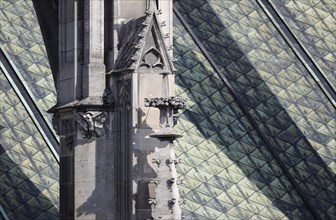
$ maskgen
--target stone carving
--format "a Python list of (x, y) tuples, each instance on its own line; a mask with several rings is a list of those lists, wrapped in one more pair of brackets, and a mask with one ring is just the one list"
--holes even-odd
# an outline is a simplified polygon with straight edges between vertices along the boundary
[(83, 138), (89, 138), (87, 139), (93, 138), (97, 138), (101, 137), (105, 135), (104, 125), (108, 118), (108, 113), (106, 112), (99, 113), (95, 112), (88, 112), (82, 113), (84, 112), (79, 112), (75, 114), (75, 119), (79, 126), (79, 128), (82, 134)]
[(149, 199), (149, 204), (154, 206), (158, 204), (157, 203), (156, 199), (150, 198)]
[(60, 119), (58, 115), (54, 114), (52, 118), (52, 125), (57, 135), (60, 135)]
[(153, 48), (148, 49), (145, 53), (142, 59), (142, 65), (144, 65), (148, 67), (153, 67), (151, 68), (158, 67), (163, 68), (164, 66), (163, 62), (163, 58), (160, 52), (160, 51), (155, 48), (151, 47)]
[(104, 92), (103, 97), (102, 96), (103, 102), (104, 104), (108, 104), (110, 105), (115, 104), (115, 101), (114, 96), (110, 88), (105, 88)]
[(175, 178), (171, 178), (167, 180), (167, 182), (170, 186), (171, 185), (175, 183)]
[(172, 164), (176, 165), (181, 161), (174, 159), (168, 159), (167, 158), (166, 163), (170, 170), (171, 170), (171, 166)]
[(161, 159), (154, 159), (153, 157), (152, 162), (152, 163), (156, 163), (158, 166), (159, 167), (161, 163)]
[(154, 178), (156, 179), (153, 179), (149, 182), (151, 183), (155, 183), (153, 184), (158, 185), (160, 183), (160, 179), (158, 178)]
[[(157, 1), (153, 0), (148, 0), (148, 13), (153, 13), (151, 22), (154, 23), (148, 31), (145, 40), (150, 39), (146, 42), (140, 65), (140, 73), (146, 74), (146, 79), (150, 80), (152, 79), (159, 83), (161, 90), (161, 97), (147, 98), (144, 99), (144, 106), (158, 108), (160, 113), (159, 120), (161, 129), (156, 130), (154, 134), (150, 134), (149, 136), (160, 140), (159, 151), (154, 152), (158, 154), (152, 159), (152, 163), (154, 163), (158, 181), (152, 181), (148, 184), (150, 192), (156, 192), (149, 196), (152, 212), (152, 219), (181, 219), (181, 210), (178, 203), (179, 195), (177, 183), (176, 162), (174, 154), (174, 141), (183, 135), (174, 132), (173, 127), (176, 123), (177, 119), (177, 110), (183, 108), (187, 107), (185, 98), (170, 96), (175, 93), (170, 90), (174, 88), (169, 85), (173, 82), (174, 77), (173, 73), (174, 69), (170, 59), (169, 53), (165, 45), (165, 38), (170, 38), (169, 34), (164, 36), (160, 27), (167, 25), (166, 21), (161, 22), (156, 15), (160, 13), (157, 9)], [(153, 199), (157, 199), (156, 203), (153, 202)], [(155, 93), (160, 92), (155, 90)]]
[(174, 109), (179, 109), (187, 107), (185, 98), (180, 97), (176, 97), (172, 96), (174, 97), (168, 97), (150, 98), (145, 98), (145, 106), (148, 107), (154, 107), (159, 108), (166, 107), (170, 107)]
[(62, 138), (63, 136), (64, 146), (67, 148), (71, 151), (73, 147), (73, 122), (71, 118), (67, 119), (65, 119), (61, 120), (61, 130), (59, 131), (61, 136)]
[(146, 107), (155, 107), (160, 109), (160, 124), (161, 128), (172, 128), (177, 122), (177, 117), (176, 113), (177, 109), (185, 108), (186, 106), (186, 101), (184, 98), (178, 97), (161, 97), (157, 98), (145, 98), (144, 102)]
[(172, 191), (173, 193), (173, 185), (176, 181), (175, 178), (171, 177), (173, 178), (169, 178), (167, 181), (167, 186), (171, 193)]
[(172, 213), (173, 213), (173, 209), (175, 202), (176, 204), (176, 200), (177, 199), (173, 198), (169, 200), (168, 201), (168, 206)]
[(173, 109), (173, 126), (175, 126), (176, 125), (179, 118), (179, 114), (178, 109)]
[(72, 119), (63, 119), (61, 122), (61, 126), (62, 124), (61, 128), (62, 128), (60, 132), (61, 135), (70, 135), (74, 132), (73, 131)]

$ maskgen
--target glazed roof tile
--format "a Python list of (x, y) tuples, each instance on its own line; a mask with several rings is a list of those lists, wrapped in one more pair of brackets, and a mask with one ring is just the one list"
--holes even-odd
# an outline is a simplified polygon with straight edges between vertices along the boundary
[[(5, 66), (1, 62), (0, 73), (0, 113), (1, 135), (0, 150), (0, 204), (9, 219), (58, 219), (59, 201), (59, 166), (45, 139), (40, 132), (32, 118), (27, 103), (22, 102), (22, 95), (14, 81)], [(9, 61), (14, 74), (24, 83), (24, 88), (30, 96), (45, 120), (50, 124), (50, 116), (45, 112), (56, 103), (56, 94), (47, 56), (32, 1), (6, 1), (0, 1), (0, 48), (5, 55), (5, 60)]]
[[(335, 109), (319, 86), (275, 27), (256, 1), (238, 0), (233, 1), (199, 0), (187, 0), (174, 2), (176, 10), (183, 14), (183, 23), (178, 17), (174, 17), (174, 54), (177, 60), (174, 66), (178, 69), (176, 94), (187, 98), (189, 108), (182, 113), (176, 130), (185, 135), (176, 144), (176, 155), (185, 162), (178, 166), (178, 173), (185, 183), (179, 186), (181, 197), (186, 201), (182, 206), (184, 215), (189, 219), (311, 219), (316, 215), (323, 219), (336, 219), (336, 170)], [(11, 219), (54, 219), (58, 214), (58, 165), (47, 146), (8, 80), (1, 71), (1, 119), (0, 180), (1, 204)], [(3, 49), (13, 63), (19, 75), (26, 83), (27, 88), (42, 113), (55, 104), (55, 90), (42, 38), (31, 1), (0, 1), (0, 41)], [(270, 1), (277, 12), (330, 84), (335, 85), (334, 69), (335, 65), (335, 19), (332, 14), (335, 10), (335, 4), (327, 1), (301, 0)], [(136, 47), (141, 41), (140, 33), (144, 30), (143, 17), (128, 22), (120, 33), (119, 55), (114, 68), (115, 72), (131, 69), (136, 59)], [(223, 75), (228, 83), (222, 82)], [(131, 28), (133, 34), (127, 34)]]
[(336, 92), (336, 79), (335, 75), (336, 61), (336, 57), (334, 53), (336, 50), (336, 19), (333, 15), (336, 11), (336, 4), (332, 1), (271, 1), (271, 3), (278, 13), (282, 16), (283, 20), (293, 33), (296, 38), (319, 67), (324, 76)]
[(56, 104), (56, 93), (50, 67), (41, 32), (35, 12), (32, 1), (9, 1), (5, 0), (0, 2), (0, 24), (1, 28), (0, 33), (0, 44), (3, 51), (11, 61), (17, 70), (17, 74), (24, 83), (27, 90), (38, 107), (49, 126), (51, 127), (51, 121), (50, 116), (45, 112)]
[[(185, 135), (177, 141), (176, 151), (177, 157), (184, 158), (184, 163), (178, 166), (178, 171), (185, 182), (180, 191), (182, 197), (185, 201), (183, 208), (186, 218), (206, 218), (210, 219), (227, 217), (241, 219), (248, 218), (276, 216), (285, 217), (276, 207), (271, 208), (274, 198), (282, 204), (286, 204), (286, 200), (281, 199), (286, 195), (289, 199), (294, 195), (298, 196), (293, 186), (283, 185), (284, 181), (290, 185), (287, 178), (279, 167), (264, 143), (247, 120), (233, 97), (192, 40), (188, 33), (182, 31), (183, 26), (175, 19), (175, 30), (180, 32), (175, 34), (174, 45), (178, 45), (175, 51), (183, 51), (183, 53), (175, 53), (176, 59), (176, 68), (182, 72), (176, 75), (177, 92), (191, 103), (190, 108), (184, 111), (175, 129)], [(293, 212), (299, 208), (291, 204)], [(215, 82), (217, 87), (212, 86)], [(195, 65), (187, 64), (191, 62)], [(187, 65), (191, 69), (186, 69)], [(274, 184), (269, 186), (266, 184)]]
[[(2, 70), (0, 70), (1, 84), (1, 97), (0, 104), (1, 124), (4, 128), (0, 132), (1, 139), (0, 160), (1, 166), (0, 177), (1, 205), (10, 219), (25, 219), (38, 218), (45, 212), (52, 207), (58, 207), (58, 164), (26, 110), (15, 91), (5, 76)], [(50, 219), (57, 219), (57, 213), (44, 213), (50, 216)], [(51, 186), (56, 184), (56, 188)]]
[[(202, 132), (206, 129), (198, 129), (198, 135), (203, 134), (204, 141), (199, 140), (195, 143), (189, 141), (192, 146), (201, 148), (210, 140), (241, 169), (243, 168), (246, 176), (250, 181), (258, 182), (259, 193), (267, 199), (262, 201), (273, 201), (267, 214), (258, 213), (262, 216), (267, 218), (274, 208), (285, 214), (279, 218), (295, 216), (301, 210), (301, 205), (294, 209), (282, 204), (282, 199), (287, 198), (292, 192), (288, 190), (287, 195), (280, 198), (274, 198), (278, 193), (269, 194), (269, 190), (261, 190), (279, 178), (288, 178), (297, 198), (302, 198), (306, 206), (302, 212), (309, 216), (322, 214), (332, 219), (335, 215), (334, 208), (336, 203), (333, 192), (313, 181), (323, 177), (324, 185), (334, 185), (335, 172), (334, 167), (335, 154), (334, 149), (331, 145), (335, 143), (335, 135), (332, 131), (335, 123), (335, 109), (314, 79), (300, 62), (289, 46), (257, 3), (249, 1), (195, 1), (175, 1), (175, 8), (183, 14), (184, 24), (179, 23), (179, 19), (175, 19), (175, 55), (177, 59), (176, 66), (180, 73), (176, 77), (176, 82), (179, 87), (176, 91), (190, 100), (193, 105), (191, 109), (185, 111), (182, 117), (182, 125), (185, 120), (198, 124), (196, 127), (207, 126), (210, 132)], [(205, 50), (232, 87), (231, 95), (235, 101), (230, 103), (216, 102), (217, 109), (232, 108), (229, 112), (231, 123), (239, 118), (248, 116), (251, 120), (244, 119), (246, 123), (238, 128), (250, 127), (253, 131), (235, 130), (228, 124), (214, 125), (215, 118), (212, 110), (207, 112), (207, 99), (211, 100), (214, 88), (202, 90), (198, 95), (199, 88), (211, 84), (207, 82), (210, 74), (217, 75), (216, 71), (207, 68), (206, 75), (194, 66), (207, 65), (206, 59), (201, 57), (200, 49), (196, 46), (194, 35)], [(264, 151), (270, 152), (267, 157), (263, 159), (258, 155), (259, 161), (247, 153), (262, 146)], [(269, 163), (275, 164), (279, 167), (276, 172), (267, 172)], [(239, 181), (239, 177), (231, 175), (228, 179), (236, 185), (243, 184)], [(188, 154), (192, 161), (193, 155), (188, 153), (188, 146), (182, 146), (183, 157)], [(245, 150), (232, 143), (241, 143), (242, 141), (252, 150)], [(182, 176), (187, 178), (197, 171), (198, 162), (196, 170), (192, 169)], [(201, 109), (196, 116), (188, 112), (197, 108)], [(194, 36), (190, 36), (185, 26), (189, 26)], [(308, 125), (317, 127), (322, 129), (311, 130)], [(190, 141), (192, 132), (189, 127), (188, 136)], [(231, 112), (241, 108), (240, 112), (235, 114)], [(325, 194), (331, 194), (330, 199), (326, 199)], [(321, 149), (328, 149), (329, 156)], [(226, 171), (222, 171), (222, 175), (230, 175)], [(218, 90), (228, 90), (224, 88), (214, 87)], [(191, 80), (201, 78), (202, 82)], [(218, 81), (220, 77), (216, 77), (213, 81)], [(197, 57), (192, 54), (197, 50)], [(236, 204), (236, 208), (241, 209), (240, 205)], [(249, 122), (254, 125), (246, 126)], [(208, 120), (212, 123), (203, 123)]]

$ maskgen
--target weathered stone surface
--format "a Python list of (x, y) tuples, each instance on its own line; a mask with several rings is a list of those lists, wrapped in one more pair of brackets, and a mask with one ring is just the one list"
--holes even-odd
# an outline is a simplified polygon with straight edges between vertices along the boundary
[(118, 51), (118, 56), (114, 64), (112, 72), (119, 72), (127, 70), (134, 70), (135, 66), (134, 64), (138, 61), (139, 57), (141, 54), (140, 49), (144, 43), (143, 36), (146, 28), (148, 28), (148, 23), (146, 26), (146, 16), (143, 17), (132, 19), (120, 25), (118, 36), (118, 43), (117, 47)]
[(117, 154), (112, 150), (108, 149), (113, 147), (107, 143), (112, 143), (112, 139), (106, 139), (102, 141), (98, 139), (91, 141), (83, 139), (78, 141), (74, 153), (75, 157), (74, 178), (75, 210), (75, 217), (78, 219), (116, 219), (116, 210), (112, 207), (116, 207), (116, 199), (117, 191), (116, 193), (117, 177), (116, 162)]
[[(54, 109), (60, 116), (62, 121), (62, 114), (69, 114), (73, 128), (70, 133), (61, 137), (65, 161), (68, 171), (62, 170), (65, 177), (64, 183), (69, 182), (67, 193), (71, 197), (70, 202), (73, 208), (62, 210), (77, 219), (146, 219), (151, 217), (151, 207), (148, 203), (149, 194), (148, 185), (152, 179), (157, 178), (159, 170), (152, 162), (153, 158), (160, 156), (165, 157), (161, 169), (166, 184), (174, 178), (171, 174), (175, 164), (166, 164), (166, 160), (174, 160), (169, 141), (162, 141), (148, 136), (160, 130), (160, 110), (152, 107), (149, 112), (144, 103), (144, 97), (169, 97), (173, 96), (174, 69), (170, 60), (170, 54), (164, 42), (172, 36), (164, 36), (161, 30), (167, 23), (158, 20), (161, 15), (153, 1), (138, 0), (133, 2), (140, 7), (123, 11), (125, 3), (121, 1), (114, 2), (114, 13), (115, 25), (113, 29), (119, 33), (104, 42), (104, 34), (113, 32), (104, 30), (104, 1), (95, 1), (85, 0), (76, 4), (73, 0), (67, 1), (63, 0), (60, 5), (62, 13), (66, 12), (70, 15), (62, 14), (60, 32), (60, 41), (61, 71), (58, 83), (61, 97)], [(173, 209), (176, 216), (181, 215), (173, 203), (176, 196), (168, 198), (170, 202), (166, 201), (167, 217)], [(110, 81), (106, 89), (104, 59), (105, 53), (109, 69), (113, 67), (108, 72)], [(135, 19), (131, 19), (125, 22), (119, 22), (123, 19), (129, 19), (132, 10), (140, 10), (145, 9)], [(173, 97), (169, 102), (174, 109), (183, 106), (178, 98)], [(169, 115), (169, 124), (173, 127), (173, 110)], [(109, 49), (104, 52), (102, 42), (108, 45)], [(66, 193), (61, 200), (66, 205)], [(79, 13), (77, 18), (75, 14), (76, 9)], [(113, 54), (111, 46), (116, 48)], [(175, 184), (170, 182), (171, 187)]]

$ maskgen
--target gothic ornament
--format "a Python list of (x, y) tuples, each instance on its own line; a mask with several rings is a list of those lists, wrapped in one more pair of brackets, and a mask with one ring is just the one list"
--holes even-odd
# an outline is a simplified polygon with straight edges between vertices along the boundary
[(173, 96), (171, 97), (148, 98), (145, 98), (144, 102), (146, 107), (152, 107), (159, 108), (160, 110), (160, 124), (161, 128), (166, 129), (171, 129), (176, 125), (178, 117), (176, 113), (178, 109), (186, 108), (186, 101), (184, 98), (180, 97), (175, 97)]
[(79, 126), (79, 130), (81, 131), (83, 138), (89, 138), (87, 139), (93, 138), (97, 138), (101, 137), (105, 135), (104, 125), (108, 118), (108, 113), (106, 112), (99, 113), (93, 112), (84, 112), (86, 113), (81, 112), (77, 112), (75, 116), (75, 119)]
[(61, 122), (61, 129), (62, 127), (60, 134), (61, 135), (68, 135), (73, 133), (73, 126), (72, 119), (70, 118), (66, 119), (63, 119)]
[(102, 96), (103, 102), (104, 104), (108, 104), (110, 105), (115, 104), (115, 101), (114, 96), (110, 88), (106, 87), (108, 88), (105, 88), (104, 92), (103, 97)]
[(65, 119), (61, 120), (61, 130), (59, 134), (60, 136), (64, 138), (64, 146), (70, 150), (70, 152), (73, 148), (73, 122), (72, 118), (67, 118), (69, 119)]
[(119, 110), (125, 111), (130, 109), (131, 107), (131, 87), (130, 83), (132, 83), (128, 80), (124, 80), (120, 83), (122, 83), (120, 87), (119, 95), (117, 103), (118, 104), (118, 108), (122, 108)]
[(59, 134), (60, 136), (60, 120), (59, 115), (55, 114), (54, 114), (52, 118), (52, 124), (53, 128), (58, 136)]
[(162, 54), (161, 54), (159, 50), (153, 47), (149, 49), (145, 52), (145, 54), (142, 59), (142, 65), (146, 65), (148, 67), (153, 67), (151, 68), (160, 67), (162, 69), (164, 67)]
[(145, 106), (148, 107), (154, 107), (158, 108), (167, 107), (171, 107), (174, 109), (179, 109), (187, 107), (186, 105), (186, 101), (184, 98), (180, 97), (176, 97), (172, 96), (173, 97), (168, 97), (150, 98), (145, 98)]

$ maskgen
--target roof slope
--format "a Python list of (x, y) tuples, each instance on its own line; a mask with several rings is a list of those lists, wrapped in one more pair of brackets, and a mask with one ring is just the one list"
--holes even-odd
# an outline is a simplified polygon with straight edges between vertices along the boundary
[(145, 22), (148, 16), (144, 16), (138, 18), (132, 19), (120, 25), (120, 29), (118, 33), (118, 37), (119, 41), (117, 46), (119, 52), (116, 60), (114, 64), (112, 72), (121, 72), (127, 70), (134, 70), (136, 65), (136, 61), (138, 60), (140, 53), (137, 51), (142, 47), (144, 43), (143, 38), (144, 32), (147, 28), (148, 24), (146, 26)]
[(296, 37), (296, 38), (319, 67), (324, 76), (336, 92), (336, 79), (335, 74), (336, 64), (336, 57), (335, 53), (336, 49), (336, 19), (335, 15), (336, 11), (336, 3), (333, 1), (320, 1), (314, 0), (312, 1), (302, 0), (296, 1), (271, 1), (271, 3), (276, 10), (282, 17), (285, 23)]
[(183, 158), (183, 163), (177, 166), (179, 173), (183, 179), (185, 184), (180, 186), (181, 197), (185, 200), (184, 213), (188, 220), (192, 217), (196, 219), (249, 219), (257, 217), (269, 218), (274, 217), (283, 218), (282, 207), (294, 213), (301, 212), (310, 217), (310, 213), (296, 191), (282, 171), (277, 162), (260, 136), (253, 127), (237, 102), (231, 93), (181, 24), (175, 19), (175, 41), (174, 41), (176, 61), (175, 65), (179, 72), (176, 76), (177, 94), (187, 99), (189, 107), (181, 116), (175, 128), (185, 136), (178, 140), (175, 149), (178, 158)]
[[(236, 210), (234, 217), (240, 219), (260, 216), (266, 218), (289, 218), (307, 215), (304, 219), (317, 217), (324, 218), (336, 218), (335, 167), (335, 109), (314, 79), (301, 63), (262, 9), (253, 1), (175, 1), (175, 8), (183, 15), (182, 24), (175, 26), (175, 55), (177, 59), (176, 67), (181, 73), (176, 76), (179, 92), (190, 100), (192, 108), (184, 112), (183, 118), (188, 121), (188, 126), (178, 125), (181, 130), (188, 133), (179, 143), (187, 139), (192, 146), (184, 145), (180, 150), (182, 155), (190, 159), (185, 162), (189, 167), (187, 178), (199, 175), (203, 164), (215, 159), (217, 154), (209, 155), (211, 151), (206, 146), (211, 146), (233, 162), (234, 167), (246, 162), (245, 172), (239, 174), (231, 176), (233, 184), (224, 189), (218, 190), (221, 195), (230, 191), (232, 187), (241, 200), (231, 200), (224, 212), (232, 218), (231, 207)], [(206, 215), (213, 200), (218, 197), (218, 193), (206, 196), (206, 189), (217, 189), (212, 187), (203, 187), (203, 191), (199, 191), (203, 203), (185, 208), (187, 215), (203, 214), (203, 218), (212, 218)], [(229, 169), (232, 165), (228, 163), (224, 167), (219, 163), (219, 170), (214, 173), (207, 172), (202, 182), (209, 182), (210, 179), (217, 178), (219, 171), (223, 175), (230, 176)], [(254, 208), (248, 209), (253, 203), (249, 200), (260, 193), (265, 198), (255, 202), (265, 207), (262, 211)], [(260, 146), (264, 146), (261, 151), (269, 156), (247, 163)], [(206, 81), (213, 69), (199, 67), (206, 64), (209, 59), (217, 73), (217, 77), (212, 76), (212, 84)], [(241, 139), (247, 138), (246, 131), (252, 132), (254, 138), (241, 147)], [(256, 188), (249, 192), (240, 188), (252, 180)], [(276, 164), (277, 172), (268, 172), (261, 168), (265, 165)], [(215, 85), (222, 84), (224, 78), (229, 95), (224, 93), (226, 89)], [(281, 184), (271, 190), (267, 189), (274, 181)], [(189, 132), (193, 126), (197, 135), (190, 138)], [(235, 128), (241, 117), (245, 117), (244, 124)], [(289, 183), (283, 183), (276, 178), (285, 178)], [(215, 97), (219, 97), (215, 105), (210, 104)], [(186, 37), (188, 33), (182, 33), (187, 28), (191, 36)], [(197, 187), (190, 185), (185, 190), (190, 190)], [(190, 152), (196, 147), (196, 155)], [(270, 214), (270, 210), (275, 210), (277, 214)], [(230, 114), (218, 113), (227, 110)], [(241, 151), (241, 156), (232, 150)], [(202, 125), (206, 127), (206, 132), (202, 131)], [(184, 176), (186, 171), (180, 170)], [(225, 198), (232, 198), (226, 194)], [(202, 47), (201, 51), (196, 46)], [(212, 125), (217, 120), (216, 126)], [(239, 181), (243, 178), (247, 181)], [(217, 206), (221, 207), (217, 201)]]
[[(45, 112), (56, 103), (56, 93), (41, 33), (32, 2), (21, 0), (17, 1), (3, 0), (0, 4), (0, 62), (0, 145), (0, 204), (9, 219), (58, 219), (59, 195), (59, 166), (53, 151), (47, 143), (49, 137), (55, 138), (51, 131), (51, 123), (50, 116)], [(42, 135), (41, 125), (38, 124), (37, 116), (44, 122), (49, 132)], [(28, 102), (23, 94), (31, 98), (32, 102)], [(16, 83), (20, 81), (20, 86)]]
[(1, 119), (0, 123), (2, 127), (0, 134), (0, 204), (4, 209), (10, 219), (57, 219), (59, 198), (58, 194), (59, 188), (58, 178), (59, 178), (58, 164), (38, 130), (30, 117), (28, 112), (2, 70), (0, 68), (0, 83), (1, 87), (0, 96), (0, 111)]
[(38, 21), (35, 12), (32, 1), (26, 1), (22, 0), (16, 1), (2, 0), (0, 3), (0, 44), (3, 50), (11, 61), (13, 66), (17, 69), (18, 76), (26, 84), (26, 88), (43, 115), (47, 122), (51, 125), (50, 120), (51, 122), (50, 116), (45, 112), (56, 104), (56, 92), (47, 55)]

